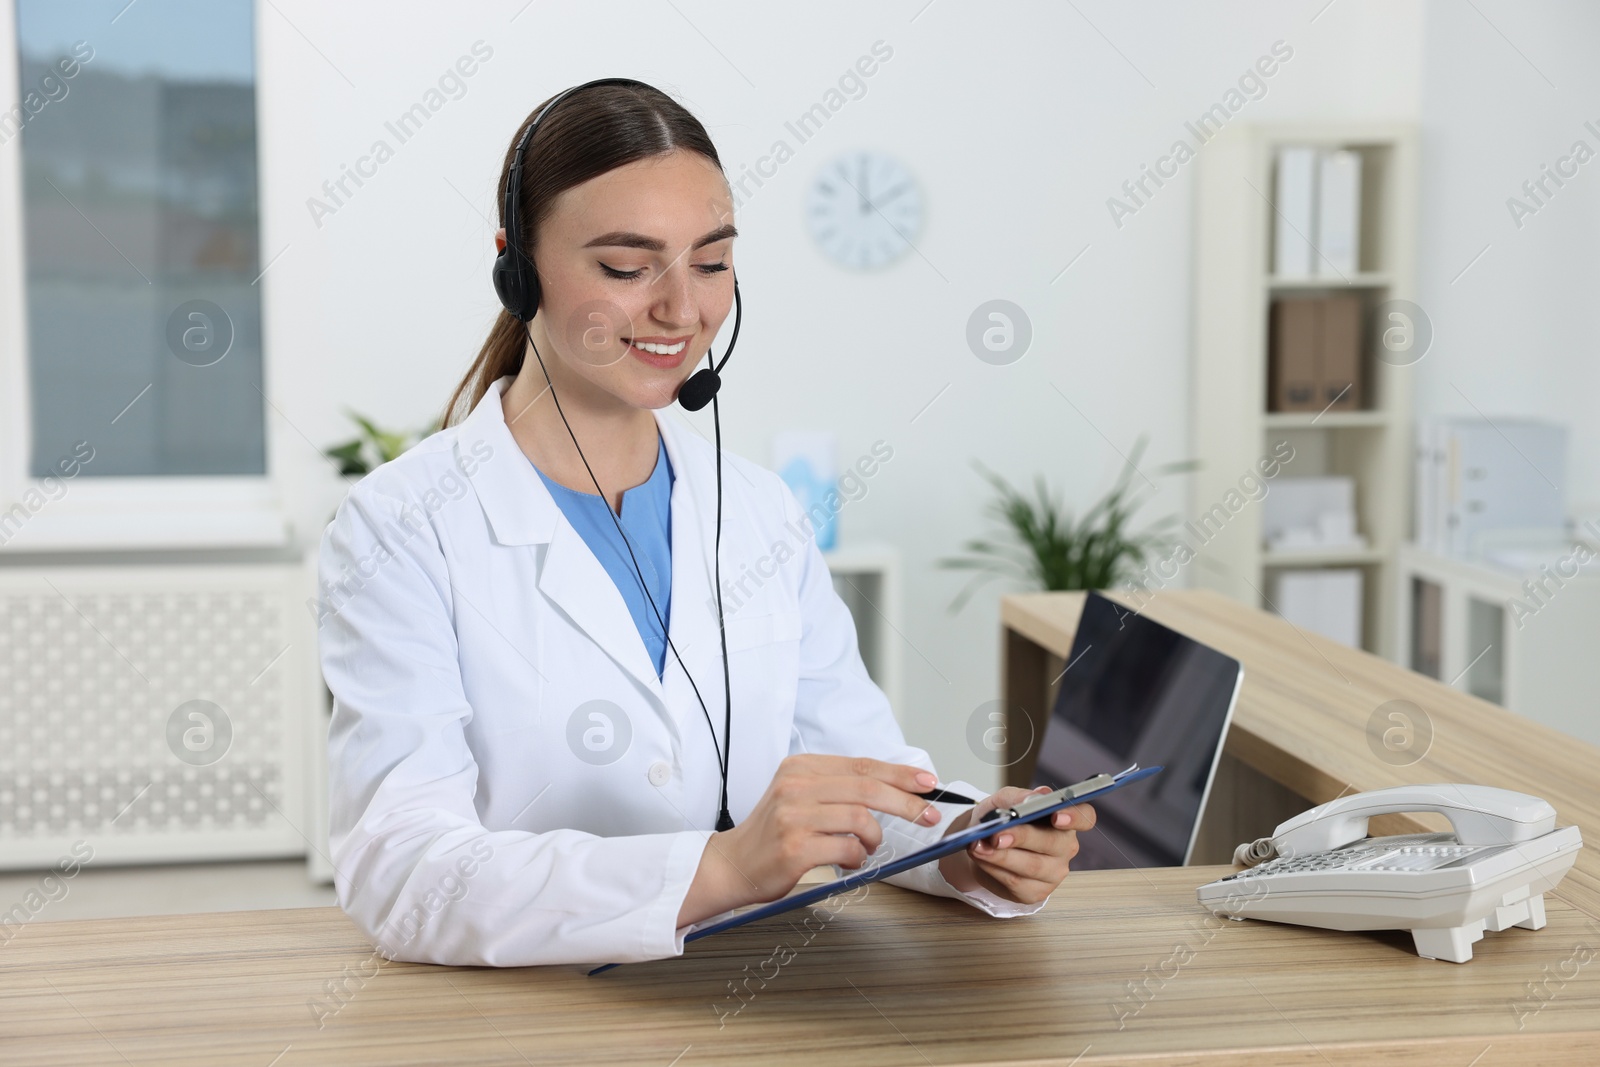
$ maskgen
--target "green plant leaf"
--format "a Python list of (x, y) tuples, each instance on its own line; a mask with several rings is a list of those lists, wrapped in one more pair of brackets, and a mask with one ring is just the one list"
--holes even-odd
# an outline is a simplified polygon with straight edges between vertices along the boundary
[(362, 456), (363, 442), (358, 438), (324, 450), (326, 455), (340, 462), (340, 475), (363, 475), (371, 471)]
[[(975, 459), (972, 466), (994, 491), (984, 512), (1003, 531), (1003, 539), (970, 539), (963, 543), (964, 554), (937, 560), (940, 568), (975, 572), (949, 608), (958, 612), (981, 586), (1001, 576), (1044, 590), (1109, 589), (1131, 576), (1150, 558), (1173, 543), (1168, 532), (1180, 521), (1178, 516), (1168, 515), (1135, 531), (1133, 518), (1155, 492), (1154, 484), (1140, 487), (1133, 481), (1152, 482), (1138, 469), (1148, 438), (1139, 437), (1109, 490), (1076, 516), (1052, 492), (1043, 474), (1036, 475), (1029, 496)], [(1195, 461), (1174, 461), (1153, 469), (1157, 478), (1198, 470)]]

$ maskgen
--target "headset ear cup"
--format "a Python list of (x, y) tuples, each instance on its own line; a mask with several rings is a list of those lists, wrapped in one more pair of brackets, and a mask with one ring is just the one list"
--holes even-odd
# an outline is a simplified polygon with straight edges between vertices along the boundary
[(503, 306), (520, 320), (527, 321), (532, 319), (537, 310), (540, 298), (540, 287), (535, 273), (521, 266), (519, 259), (508, 246), (497, 254), (492, 274), (494, 288)]
[(519, 280), (511, 263), (508, 249), (502, 249), (497, 255), (492, 272), (493, 286), (502, 305), (514, 314), (521, 305)]

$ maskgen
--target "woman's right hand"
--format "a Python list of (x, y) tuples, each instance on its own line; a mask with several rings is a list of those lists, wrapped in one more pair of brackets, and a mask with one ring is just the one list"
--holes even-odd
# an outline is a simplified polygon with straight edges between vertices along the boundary
[(786, 757), (763, 795), (742, 824), (711, 836), (677, 918), (680, 927), (746, 904), (776, 900), (789, 892), (809, 869), (830, 864), (850, 869), (858, 868), (882, 843), (882, 830), (871, 811), (885, 812), (925, 826), (936, 826), (941, 816), (934, 806), (915, 794), (934, 788), (936, 776), (922, 768), (861, 757), (804, 754)]

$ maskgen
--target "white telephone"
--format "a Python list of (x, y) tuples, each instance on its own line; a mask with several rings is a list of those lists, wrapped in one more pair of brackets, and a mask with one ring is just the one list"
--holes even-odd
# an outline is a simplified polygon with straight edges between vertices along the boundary
[[(1553, 889), (1572, 866), (1583, 843), (1578, 826), (1555, 827), (1556, 811), (1543, 799), (1503, 789), (1462, 783), (1396, 787), (1343, 797), (1310, 810), (1278, 826), (1272, 838), (1241, 845), (1234, 859), (1252, 867), (1198, 888), (1198, 901), (1218, 916), (1242, 921), (1245, 917), (1337, 930), (1410, 929), (1420, 956), (1460, 963), (1472, 959), (1472, 946), (1487, 930), (1498, 932), (1513, 926), (1536, 930), (1545, 926), (1544, 892)], [(1455, 832), (1367, 838), (1368, 819), (1376, 814), (1435, 811), (1447, 816)]]

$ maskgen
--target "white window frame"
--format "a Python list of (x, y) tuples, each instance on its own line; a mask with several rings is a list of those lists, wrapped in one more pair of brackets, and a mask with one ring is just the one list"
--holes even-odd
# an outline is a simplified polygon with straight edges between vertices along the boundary
[[(31, 512), (0, 547), (0, 553), (71, 550), (278, 547), (289, 544), (291, 529), (284, 504), (282, 436), (274, 432), (274, 413), (265, 398), (273, 395), (271, 348), (263, 341), (262, 376), (266, 470), (263, 475), (190, 477), (160, 476), (74, 477), (52, 500), (45, 481), (30, 476), (29, 461), (32, 447), (21, 157), (22, 134), (0, 147), (0, 521), (24, 500), (47, 501)], [(0, 0), (0, 109), (16, 102), (19, 81), (15, 0)], [(266, 171), (261, 159), (261, 65), (262, 3), (254, 4), (257, 87), (258, 172)], [(265, 321), (269, 277), (258, 279)], [(265, 182), (258, 182), (258, 197), (265, 201)]]

